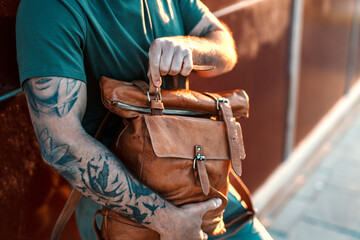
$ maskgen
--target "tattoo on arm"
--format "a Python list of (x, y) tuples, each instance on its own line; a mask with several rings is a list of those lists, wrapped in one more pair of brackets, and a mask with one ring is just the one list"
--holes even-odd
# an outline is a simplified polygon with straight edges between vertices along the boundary
[[(47, 128), (37, 133), (43, 158), (56, 169), (69, 181), (79, 189), (85, 195), (95, 200), (109, 208), (121, 213), (125, 216), (130, 218), (141, 224), (151, 224), (149, 217), (156, 215), (156, 211), (160, 208), (166, 208), (166, 202), (160, 198), (150, 189), (145, 186), (131, 175), (127, 171), (124, 167), (121, 162), (117, 161), (111, 153), (105, 152), (99, 153), (98, 156), (87, 159), (83, 157), (75, 157), (71, 150), (71, 146), (64, 144), (55, 144), (52, 137), (49, 134)], [(112, 167), (116, 172), (115, 176), (111, 175), (110, 170)]]
[(207, 26), (202, 29), (199, 35), (199, 37), (204, 37), (207, 33), (211, 32), (214, 27), (214, 26), (215, 25), (211, 24)]
[(165, 208), (167, 203), (150, 189), (145, 186), (128, 172), (119, 160), (103, 146), (85, 133), (82, 129), (78, 133), (76, 141), (67, 141), (65, 137), (60, 137), (54, 133), (59, 134), (57, 127), (61, 125), (64, 131), (71, 131), (66, 129), (68, 124), (70, 129), (75, 129), (71, 127), (72, 122), (62, 121), (64, 116), (70, 114), (78, 115), (78, 108), (73, 107), (80, 97), (80, 90), (83, 85), (80, 81), (66, 78), (40, 78), (25, 82), (24, 87), (33, 117), (34, 127), (38, 140), (42, 156), (47, 163), (53, 167), (74, 186), (78, 188), (82, 193), (103, 205), (128, 217), (142, 224), (151, 224), (151, 216), (156, 215), (158, 209)]
[(57, 115), (58, 117), (62, 117), (69, 113), (72, 108), (77, 100), (81, 85), (81, 81), (67, 78), (62, 78), (58, 79), (49, 77), (45, 78), (40, 78), (33, 81), (26, 81), (24, 84), (24, 90), (28, 97), (28, 101), (31, 108), (35, 116), (39, 117), (39, 112), (46, 113), (52, 115)]

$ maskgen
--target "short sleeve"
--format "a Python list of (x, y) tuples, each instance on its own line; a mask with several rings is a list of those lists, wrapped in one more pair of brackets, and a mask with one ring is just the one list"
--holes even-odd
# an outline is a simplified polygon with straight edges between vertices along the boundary
[(186, 36), (187, 35), (188, 35), (201, 19), (206, 12), (209, 11), (207, 7), (199, 0), (178, 0), (179, 2), (180, 10), (183, 21)]
[(17, 15), (16, 24), (16, 34), (17, 56), (21, 84), (27, 79), (34, 77), (49, 76), (56, 76), (67, 77), (80, 80), (86, 82), (83, 58), (83, 54), (84, 42), (86, 34), (86, 25), (81, 15), (80, 9), (76, 9), (75, 5), (72, 6), (64, 4), (61, 0), (23, 0), (20, 4)]

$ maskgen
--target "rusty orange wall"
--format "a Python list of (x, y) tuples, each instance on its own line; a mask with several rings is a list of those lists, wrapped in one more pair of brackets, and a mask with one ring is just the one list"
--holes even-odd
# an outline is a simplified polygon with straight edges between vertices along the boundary
[[(354, 0), (305, 0), (304, 11), (303, 36), (301, 66), (300, 76), (299, 101), (297, 116), (296, 143), (302, 140), (306, 135), (329, 109), (333, 106), (335, 102), (341, 98), (345, 91), (347, 73), (350, 37), (351, 25), (353, 16)], [(353, 79), (358, 79), (360, 73), (357, 73)]]
[[(250, 118), (242, 121), (247, 158), (243, 161), (243, 180), (254, 191), (272, 172), (282, 161), (283, 157), (288, 92), (288, 78), (289, 36), (291, 16), (291, 0), (265, 0), (219, 18), (228, 25), (233, 33), (239, 58), (238, 63), (232, 72), (215, 78), (203, 79), (195, 76), (190, 79), (190, 88), (208, 91), (216, 91), (226, 89), (244, 88), (250, 97)], [(216, 1), (203, 1), (208, 4), (211, 10), (217, 10)], [(223, 1), (221, 5), (225, 5)]]

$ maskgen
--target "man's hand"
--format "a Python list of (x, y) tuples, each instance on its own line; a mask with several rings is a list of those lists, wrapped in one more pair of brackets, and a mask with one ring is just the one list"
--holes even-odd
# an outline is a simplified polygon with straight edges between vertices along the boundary
[(192, 51), (187, 41), (184, 41), (182, 37), (166, 37), (160, 38), (154, 40), (150, 47), (149, 52), (149, 65), (148, 78), (152, 80), (156, 88), (161, 86), (161, 77), (169, 74), (173, 76), (180, 74), (184, 76), (188, 76), (191, 71), (193, 66)]
[(193, 68), (193, 65), (208, 65), (215, 66), (214, 70), (199, 72), (200, 76), (209, 77), (214, 76), (228, 72), (234, 67), (237, 58), (233, 39), (227, 28), (213, 15), (208, 11), (200, 21), (187, 36), (175, 36), (158, 38), (153, 41), (149, 49), (149, 60), (148, 79), (152, 81), (156, 87), (160, 87), (161, 83), (161, 76), (170, 75), (175, 75), (180, 74), (184, 76), (188, 76)]
[(173, 218), (166, 222), (172, 224), (173, 228), (161, 232), (160, 235), (161, 240), (204, 240), (208, 239), (208, 235), (201, 230), (202, 218), (204, 214), (208, 211), (213, 210), (217, 208), (221, 205), (221, 199), (211, 199), (204, 202), (188, 204), (184, 205), (178, 209), (180, 211), (175, 211), (171, 214)]

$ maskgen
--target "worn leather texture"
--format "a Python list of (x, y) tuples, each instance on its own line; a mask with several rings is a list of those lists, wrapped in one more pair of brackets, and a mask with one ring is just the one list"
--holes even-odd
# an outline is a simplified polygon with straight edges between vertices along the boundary
[[(144, 90), (145, 86), (139, 83), (134, 84), (106, 78), (101, 79), (102, 98), (104, 105), (112, 112), (124, 118), (124, 127), (115, 141), (113, 151), (130, 171), (146, 185), (174, 204), (180, 206), (187, 203), (200, 202), (212, 198), (222, 198), (222, 205), (218, 208), (204, 214), (202, 227), (203, 231), (210, 235), (218, 235), (226, 232), (222, 216), (227, 203), (227, 196), (229, 185), (229, 173), (232, 165), (236, 173), (241, 172), (241, 161), (245, 155), (240, 124), (234, 120), (232, 111), (236, 111), (238, 117), (248, 117), (248, 99), (246, 93), (241, 90), (216, 94), (220, 96), (229, 98), (229, 103), (217, 103), (216, 99), (208, 95), (189, 90), (161, 91), (162, 101), (158, 100), (161, 104), (150, 104)], [(101, 211), (104, 218), (101, 234), (103, 239), (159, 239), (158, 234), (110, 210), (105, 208)], [(165, 108), (189, 110), (216, 116), (212, 118), (162, 115), (162, 103)], [(135, 106), (160, 110), (149, 114), (144, 114), (134, 111), (120, 108), (116, 102), (120, 102)], [(219, 104), (221, 109), (216, 109)]]
[[(140, 113), (133, 111), (125, 111), (124, 109), (118, 108), (117, 103), (119, 102), (143, 108), (149, 108), (149, 101), (145, 92), (144, 94), (145, 89), (144, 85), (140, 88), (136, 86), (131, 82), (120, 81), (105, 77), (102, 77), (100, 81), (100, 86), (102, 90), (102, 100), (104, 105), (112, 112), (124, 118), (132, 118), (138, 116)], [(216, 101), (211, 97), (203, 93), (185, 89), (169, 90), (162, 89), (161, 92), (163, 105), (167, 109), (187, 110), (207, 114), (218, 115), (218, 111), (216, 107)], [(218, 95), (223, 97), (229, 100), (234, 117), (239, 118), (248, 117), (249, 105), (248, 96), (244, 90), (237, 89), (235, 90), (219, 92)], [(140, 80), (135, 80), (134, 83)]]

